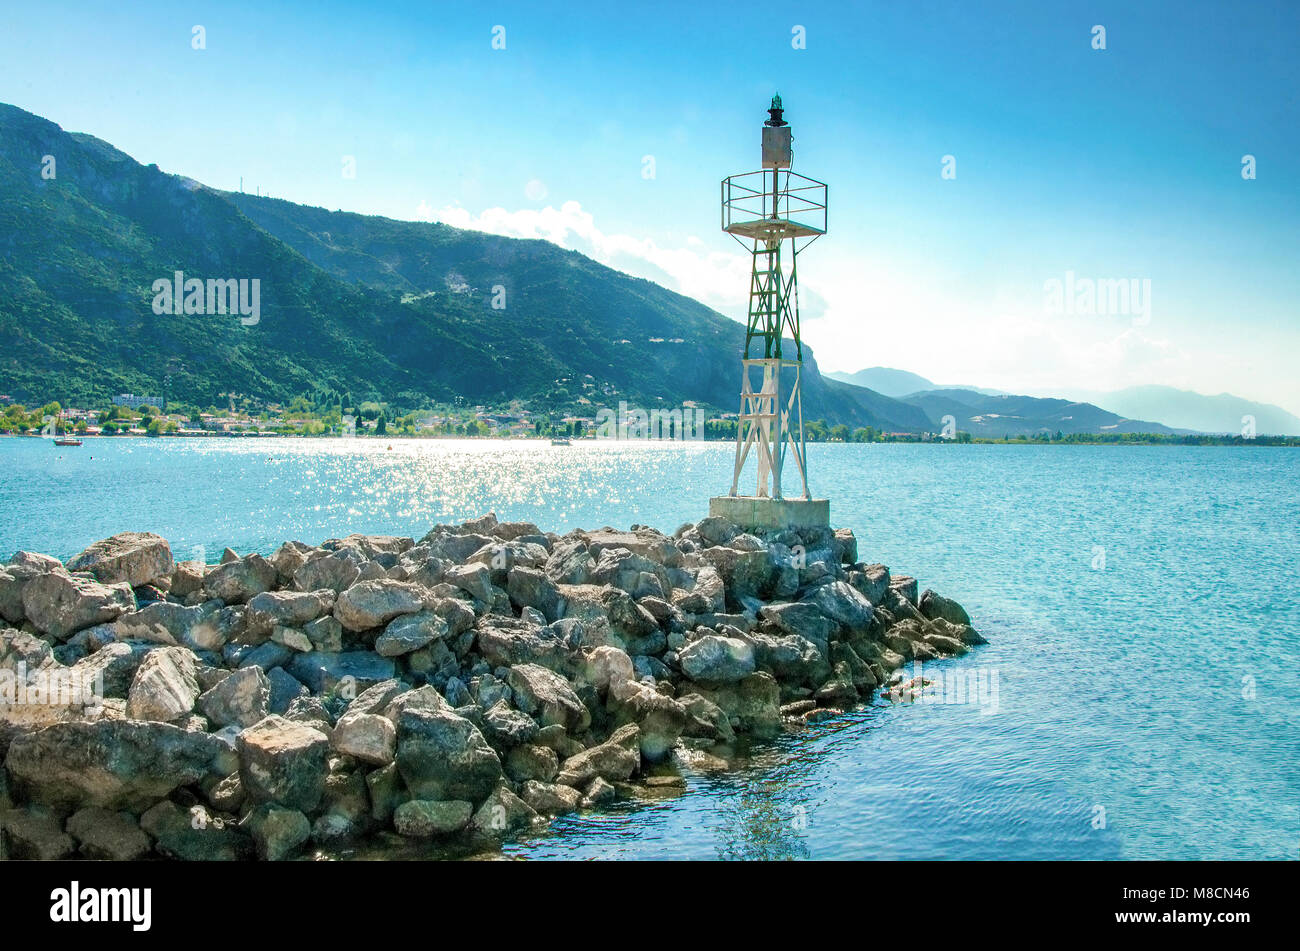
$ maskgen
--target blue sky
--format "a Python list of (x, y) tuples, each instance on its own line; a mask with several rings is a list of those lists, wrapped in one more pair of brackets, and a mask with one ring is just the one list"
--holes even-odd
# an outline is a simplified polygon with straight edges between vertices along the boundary
[[(1276, 402), (1300, 414), (1300, 102), (1300, 5), (1286, 2), (1154, 3), (550, 4), (159, 4), (10, 5), (0, 37), (0, 97), (70, 129), (95, 134), (143, 161), (221, 188), (245, 188), (319, 206), (545, 237), (697, 297), (732, 317), (743, 316), (748, 260), (718, 228), (718, 179), (758, 165), (758, 131), (770, 93), (780, 90), (795, 134), (796, 170), (830, 183), (830, 233), (800, 260), (805, 332), (824, 370), (895, 365), (937, 380), (1055, 396), (1152, 382)], [(1047, 304), (1048, 281), (1149, 279), (1149, 311), (1125, 314), (1058, 313)], [(192, 49), (192, 26), (205, 27), (207, 49)], [(1257, 179), (1241, 177), (1245, 154), (1255, 155)], [(1093, 49), (1093, 26), (1106, 27), (1106, 50)], [(492, 29), (505, 27), (505, 50), (492, 49)], [(955, 178), (940, 177), (944, 155), (955, 158)], [(343, 156), (355, 156), (356, 178), (343, 177)], [(794, 27), (803, 26), (807, 48), (792, 47)], [(645, 156), (654, 156), (654, 178), (644, 178)]]

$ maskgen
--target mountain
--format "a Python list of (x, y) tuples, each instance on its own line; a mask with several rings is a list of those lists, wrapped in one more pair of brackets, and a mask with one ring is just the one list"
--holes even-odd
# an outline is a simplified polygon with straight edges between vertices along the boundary
[[(94, 402), (119, 392), (156, 393), (169, 376), (171, 398), (207, 406), (231, 391), (274, 402), (325, 389), (411, 408), (461, 398), (476, 404), (521, 399), (548, 408), (629, 404), (649, 408), (695, 401), (729, 413), (737, 408), (744, 327), (691, 299), (544, 241), (505, 238), (451, 227), (338, 212), (217, 190), (138, 162), (94, 136), (72, 133), (16, 107), (0, 104), (0, 391), (19, 401)], [(906, 432), (929, 428), (923, 411), (887, 396), (822, 379), (811, 350), (804, 348), (804, 418)], [(179, 271), (189, 279), (259, 281), (261, 314), (254, 325), (231, 314), (154, 312), (154, 283)], [(47, 154), (57, 159), (53, 178), (42, 175)]]
[(940, 389), (913, 394), (903, 400), (924, 410), (937, 430), (941, 430), (944, 416), (953, 416), (957, 430), (984, 437), (1001, 437), (1041, 433), (1174, 433), (1171, 429), (1159, 423), (1124, 418), (1088, 403), (1014, 395), (991, 396), (969, 390)]
[(1260, 435), (1300, 435), (1300, 418), (1275, 405), (1254, 402), (1226, 393), (1213, 396), (1157, 385), (1145, 385), (1089, 396), (1092, 401), (1124, 415), (1158, 418), (1173, 427), (1211, 433), (1239, 434), (1244, 426), (1243, 417), (1254, 416), (1256, 433)]
[(858, 386), (868, 388), (887, 396), (899, 398), (920, 392), (941, 389), (963, 389), (986, 395), (1001, 395), (1002, 391), (967, 385), (939, 385), (919, 375), (908, 371), (884, 367), (871, 367), (850, 374), (838, 371), (827, 372), (823, 375), (836, 380)]
[(850, 373), (836, 371), (828, 372), (824, 375), (836, 380), (853, 385), (870, 389), (887, 396), (896, 398), (920, 391), (936, 389), (936, 384), (925, 378), (908, 371), (884, 367), (873, 367)]

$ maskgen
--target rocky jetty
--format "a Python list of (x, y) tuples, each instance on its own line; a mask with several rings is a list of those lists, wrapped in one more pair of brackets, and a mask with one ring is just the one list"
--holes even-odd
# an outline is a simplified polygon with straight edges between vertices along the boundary
[(822, 529), (757, 536), (717, 517), (682, 526), (672, 537), (643, 526), (555, 534), (490, 515), (463, 524), (436, 526), (422, 538), (355, 535), (314, 546), (290, 541), (269, 556), (226, 551), (219, 565), (174, 561), (168, 543), (156, 534), (124, 533), (96, 543), (64, 564), (49, 556), (19, 551), (0, 571), (0, 844), (10, 858), (279, 859), (377, 836), (448, 840), (510, 837), (554, 816), (682, 784), (675, 767), (684, 762), (724, 769), (736, 743), (850, 706), (897, 681), (905, 661), (957, 655), (982, 641), (962, 606), (876, 564), (861, 563), (851, 531)]

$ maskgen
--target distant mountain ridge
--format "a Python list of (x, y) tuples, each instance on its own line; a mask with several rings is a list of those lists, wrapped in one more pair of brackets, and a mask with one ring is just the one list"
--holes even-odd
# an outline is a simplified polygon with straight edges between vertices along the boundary
[[(852, 373), (828, 372), (826, 377), (862, 386), (924, 408), (936, 423), (935, 411), (943, 405), (954, 416), (967, 409), (970, 416), (1006, 416), (1024, 418), (1028, 427), (1035, 419), (1044, 429), (1059, 417), (1074, 426), (1082, 420), (1102, 428), (1073, 431), (1197, 433), (1239, 435), (1252, 418), (1257, 435), (1300, 435), (1300, 418), (1278, 406), (1252, 401), (1226, 393), (1212, 396), (1161, 385), (1136, 386), (1112, 392), (1069, 389), (1058, 398), (1018, 396), (994, 389), (937, 385), (917, 373), (886, 367), (872, 367)], [(987, 431), (1003, 428), (1013, 429), (1017, 423), (977, 423)], [(1009, 397), (1013, 402), (993, 403), (987, 397)], [(1070, 406), (1081, 407), (1072, 412)]]
[(1242, 433), (1251, 419), (1257, 435), (1300, 435), (1300, 418), (1278, 406), (1253, 401), (1230, 394), (1207, 395), (1160, 385), (1143, 385), (1106, 393), (1090, 394), (1087, 398), (1118, 413), (1158, 418), (1177, 428), (1209, 433), (1235, 435)]
[(1174, 430), (1157, 422), (1127, 419), (1088, 403), (1014, 395), (989, 395), (961, 389), (937, 389), (910, 395), (903, 400), (923, 409), (940, 430), (945, 416), (951, 416), (956, 430), (969, 432), (974, 436), (995, 438), (1021, 435), (1091, 433), (1133, 433), (1174, 434)]
[(854, 385), (868, 388), (887, 396), (899, 398), (920, 392), (939, 389), (959, 389), (972, 391), (984, 395), (1002, 395), (1002, 391), (967, 385), (940, 385), (912, 372), (886, 367), (873, 367), (851, 373), (836, 371), (825, 372), (824, 376)]

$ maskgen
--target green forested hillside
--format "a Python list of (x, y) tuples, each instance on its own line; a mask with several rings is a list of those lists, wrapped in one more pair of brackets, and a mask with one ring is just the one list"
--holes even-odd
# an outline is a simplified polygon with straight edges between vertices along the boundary
[[(642, 406), (675, 405), (689, 399), (734, 412), (744, 328), (697, 302), (546, 242), (511, 239), (448, 227), (342, 213), (216, 190), (136, 161), (91, 136), (65, 132), (52, 122), (0, 103), (0, 392), (22, 402), (90, 403), (119, 392), (157, 393), (169, 375), (171, 398), (206, 405), (228, 392), (276, 402), (324, 389), (410, 408), (457, 398), (490, 404), (515, 399), (561, 405), (586, 391), (607, 405), (623, 398)], [(810, 352), (806, 352), (804, 418), (891, 430), (923, 430), (930, 425), (921, 409), (863, 389), (823, 381)], [(234, 314), (154, 314), (152, 284), (180, 270), (190, 279), (260, 279), (260, 321), (245, 327)], [(55, 178), (41, 176), (44, 155), (55, 156)], [(493, 288), (505, 289), (505, 308), (492, 308)]]

